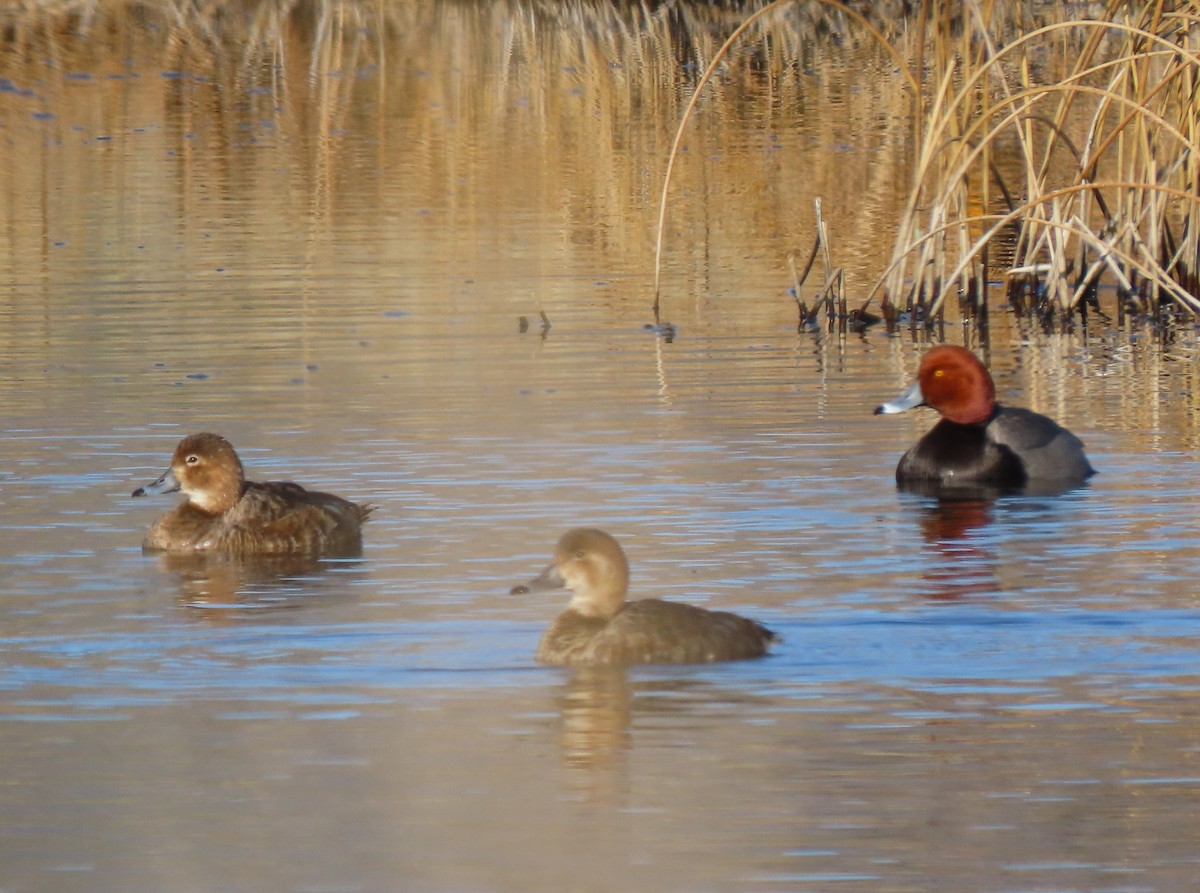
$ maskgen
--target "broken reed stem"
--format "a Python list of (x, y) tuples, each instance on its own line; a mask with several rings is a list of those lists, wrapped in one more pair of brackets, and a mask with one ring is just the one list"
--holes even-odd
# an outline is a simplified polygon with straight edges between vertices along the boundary
[(788, 256), (788, 264), (793, 284), (793, 291), (798, 311), (798, 327), (803, 329), (808, 313), (806, 303), (803, 299), (801, 290), (802, 286), (802, 281), (797, 272), (794, 252), (790, 252)]

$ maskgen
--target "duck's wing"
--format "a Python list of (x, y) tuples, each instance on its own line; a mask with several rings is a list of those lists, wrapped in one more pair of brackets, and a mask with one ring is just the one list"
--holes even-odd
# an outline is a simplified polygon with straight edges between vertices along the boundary
[(590, 662), (601, 664), (669, 663), (700, 663), (750, 658), (763, 656), (776, 635), (755, 621), (727, 612), (710, 611), (687, 604), (650, 599), (630, 602), (595, 635), (588, 646)]
[(904, 488), (935, 494), (943, 492), (956, 493), (959, 488), (970, 489), (990, 485), (1000, 488), (1021, 486), (1027, 475), (1014, 449), (993, 439), (989, 430), (977, 425), (965, 425), (942, 419), (903, 455), (896, 468), (896, 481)]
[(250, 553), (320, 552), (325, 554), (352, 555), (361, 552), (361, 524), (371, 512), (372, 506), (361, 506), (331, 494), (308, 490), (292, 482), (248, 482), (240, 500), (225, 516), (225, 546), (235, 551)]
[(1078, 437), (1049, 417), (1022, 407), (1000, 407), (986, 429), (989, 439), (1011, 450), (1022, 459), (1027, 476), (1032, 479), (1053, 479), (1084, 480), (1095, 472), (1085, 455), (1082, 442)]

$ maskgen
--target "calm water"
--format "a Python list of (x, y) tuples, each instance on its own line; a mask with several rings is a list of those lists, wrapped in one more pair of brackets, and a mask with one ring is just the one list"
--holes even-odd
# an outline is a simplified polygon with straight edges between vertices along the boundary
[[(656, 191), (691, 69), (671, 56), (666, 28), (589, 30), (515, 11), (418, 5), (387, 40), (315, 41), (289, 30), (272, 53), (227, 57), (120, 19), (83, 37), (24, 35), (0, 62), (0, 415), (0, 762), (0, 892), (33, 891), (1177, 891), (1200, 882), (1200, 612), (1197, 607), (1200, 404), (1195, 331), (1168, 342), (1106, 326), (1047, 336), (996, 313), (989, 355), (1002, 398), (1058, 416), (1084, 439), (1100, 476), (1072, 494), (945, 506), (895, 491), (891, 475), (900, 452), (932, 422), (928, 414), (875, 418), (870, 410), (909, 382), (923, 348), (912, 337), (796, 335), (785, 256), (812, 244), (812, 198), (821, 195), (835, 248), (860, 294), (881, 271), (905, 139), (879, 59), (800, 44), (798, 74), (730, 72), (701, 113), (678, 177), (663, 289), (674, 342), (648, 332)], [(532, 650), (562, 598), (506, 594), (546, 563), (558, 534), (578, 523), (607, 527), (627, 545), (636, 593), (737, 610), (768, 623), (786, 639), (770, 659), (742, 664), (587, 673), (537, 667)], [(140, 536), (175, 497), (133, 501), (128, 493), (159, 475), (182, 434), (218, 430), (235, 442), (252, 478), (295, 480), (378, 505), (361, 560), (264, 565), (174, 560), (141, 554)]]

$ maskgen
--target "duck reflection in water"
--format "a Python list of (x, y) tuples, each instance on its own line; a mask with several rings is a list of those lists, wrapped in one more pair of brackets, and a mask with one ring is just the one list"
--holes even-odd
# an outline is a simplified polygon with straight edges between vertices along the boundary
[(553, 562), (536, 578), (511, 590), (514, 595), (542, 589), (567, 588), (572, 596), (568, 606), (541, 638), (535, 658), (545, 664), (583, 666), (701, 663), (762, 657), (778, 636), (757, 622), (728, 612), (712, 611), (681, 603), (651, 599), (625, 602), (630, 572), (625, 554), (615, 539), (601, 529), (579, 528), (568, 531), (558, 542)]
[[(560, 721), (560, 743), (564, 762), (568, 767), (585, 770), (610, 770), (620, 765), (631, 744), (630, 731), (634, 694), (624, 666), (582, 666), (573, 670), (557, 698)], [(600, 794), (590, 780), (584, 784), (592, 794)]]
[(921, 508), (920, 527), (925, 540), (932, 549), (932, 564), (920, 577), (926, 586), (925, 597), (937, 600), (953, 600), (994, 594), (1000, 589), (996, 576), (996, 556), (979, 538), (978, 533), (992, 523), (995, 501), (987, 498), (968, 498), (964, 499), (941, 499)]
[(315, 555), (234, 555), (206, 553), (160, 553), (159, 565), (178, 580), (178, 604), (197, 616), (209, 620), (240, 621), (267, 611), (293, 610), (308, 606), (324, 599), (345, 599), (348, 573), (353, 577), (358, 561), (329, 560)]
[(900, 396), (875, 408), (875, 414), (898, 413), (920, 406), (930, 406), (942, 416), (941, 420), (901, 457), (896, 470), (896, 482), (902, 489), (934, 495), (986, 496), (1015, 491), (1048, 495), (1077, 487), (1095, 473), (1078, 438), (1050, 418), (1027, 409), (1002, 406), (995, 401), (995, 385), (986, 367), (971, 352), (960, 346), (942, 345), (930, 349), (921, 360), (916, 382)]
[(590, 801), (626, 805), (631, 791), (627, 757), (634, 750), (639, 726), (680, 736), (675, 740), (686, 741), (724, 711), (760, 713), (775, 701), (771, 695), (760, 695), (741, 686), (730, 686), (674, 668), (656, 667), (652, 672), (625, 665), (572, 667), (554, 697), (559, 718), (560, 747), (564, 766), (571, 770), (571, 787)]
[(133, 491), (133, 497), (181, 491), (187, 499), (151, 526), (142, 544), (145, 550), (178, 553), (223, 553), (233, 555), (317, 554), (342, 557), (358, 556), (362, 550), (361, 526), (368, 518), (374, 506), (357, 504), (334, 495), (310, 490), (291, 482), (254, 482), (245, 480), (243, 466), (233, 446), (224, 438), (208, 432), (187, 436), (177, 445), (168, 470), (154, 482)]

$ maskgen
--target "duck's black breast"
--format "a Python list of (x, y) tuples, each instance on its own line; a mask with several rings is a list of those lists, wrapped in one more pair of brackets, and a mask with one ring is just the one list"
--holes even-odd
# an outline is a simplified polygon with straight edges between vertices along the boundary
[(763, 656), (776, 635), (752, 620), (731, 613), (710, 611), (687, 604), (657, 600), (641, 600), (627, 603), (617, 615), (609, 620), (587, 617), (570, 610), (561, 615), (543, 637), (536, 659), (545, 663), (577, 665), (678, 664), (746, 659)]
[(987, 485), (1002, 488), (1019, 488), (1026, 483), (1028, 476), (1022, 459), (1007, 445), (995, 442), (989, 435), (986, 426), (960, 424), (942, 419), (903, 455), (896, 469), (896, 479), (899, 485), (920, 487), (931, 485), (947, 488)]

